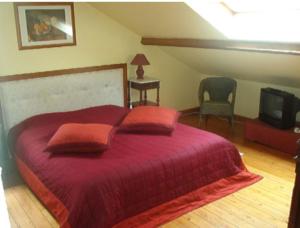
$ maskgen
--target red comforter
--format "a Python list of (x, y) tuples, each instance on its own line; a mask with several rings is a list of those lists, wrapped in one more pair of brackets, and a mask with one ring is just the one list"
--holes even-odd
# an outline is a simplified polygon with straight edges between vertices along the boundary
[(74, 122), (85, 123), (105, 123), (117, 125), (122, 119), (126, 113), (126, 109), (114, 106), (102, 106), (73, 112), (45, 114), (33, 117), (21, 123), (11, 131), (12, 143), (20, 170), (26, 181), (57, 219), (62, 227), (88, 228), (110, 227), (129, 217), (133, 216), (141, 212), (225, 177), (231, 176), (238, 173), (244, 168), (239, 153), (233, 145), (222, 137), (194, 128), (178, 124), (172, 136), (118, 133), (113, 137), (111, 148), (102, 153), (84, 154), (52, 154), (43, 150), (53, 134), (62, 123)]

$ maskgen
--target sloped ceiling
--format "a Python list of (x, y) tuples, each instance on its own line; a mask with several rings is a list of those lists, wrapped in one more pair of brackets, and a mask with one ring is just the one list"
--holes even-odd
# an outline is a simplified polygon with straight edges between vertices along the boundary
[[(293, 55), (273, 54), (235, 51), (206, 49), (173, 47), (160, 47), (166, 52), (180, 60), (203, 74), (212, 75), (222, 75), (247, 80), (263, 82), (293, 87), (300, 87), (300, 56)], [(227, 39), (184, 3), (90, 3), (96, 8), (143, 37), (178, 38), (220, 39)]]

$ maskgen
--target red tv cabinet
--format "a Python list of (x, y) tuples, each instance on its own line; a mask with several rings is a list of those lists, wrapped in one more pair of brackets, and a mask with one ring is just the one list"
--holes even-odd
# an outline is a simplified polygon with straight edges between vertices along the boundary
[(285, 130), (278, 129), (271, 126), (257, 119), (252, 119), (254, 120), (246, 120), (245, 125), (245, 138), (252, 141), (255, 141), (281, 151), (289, 154), (295, 156), (298, 148), (297, 144), (297, 140), (300, 138), (300, 134), (295, 133), (294, 134), (293, 129)]

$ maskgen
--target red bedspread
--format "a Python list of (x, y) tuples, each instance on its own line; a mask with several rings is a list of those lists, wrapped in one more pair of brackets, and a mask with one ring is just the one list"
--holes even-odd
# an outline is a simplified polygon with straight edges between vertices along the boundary
[[(90, 227), (88, 228), (110, 227), (129, 217), (213, 182), (240, 173), (244, 168), (239, 153), (233, 145), (222, 137), (194, 128), (179, 124), (171, 136), (117, 133), (114, 137), (110, 149), (98, 154), (52, 154), (43, 151), (48, 141), (56, 130), (62, 123), (73, 122), (106, 123), (117, 124), (124, 116), (127, 110), (114, 106), (104, 106), (72, 112), (48, 114), (37, 116), (25, 121), (12, 130), (12, 134), (15, 138), (14, 149), (21, 172), (25, 173), (24, 178), (59, 221), (62, 227), (70, 226), (75, 228)], [(39, 191), (43, 191), (51, 192), (49, 203)], [(35, 182), (43, 186), (37, 187)]]

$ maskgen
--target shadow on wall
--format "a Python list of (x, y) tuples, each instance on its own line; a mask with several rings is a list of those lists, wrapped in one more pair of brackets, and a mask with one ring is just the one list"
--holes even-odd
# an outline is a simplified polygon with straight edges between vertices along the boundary
[(299, 79), (280, 76), (274, 76), (272, 79), (272, 83), (276, 84), (281, 85), (291, 86), (292, 84), (292, 87), (299, 88), (300, 86), (300, 77)]
[(296, 118), (297, 126), (299, 122), (300, 124), (300, 111), (298, 111), (296, 115)]

